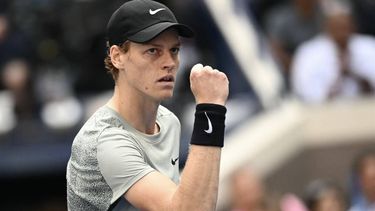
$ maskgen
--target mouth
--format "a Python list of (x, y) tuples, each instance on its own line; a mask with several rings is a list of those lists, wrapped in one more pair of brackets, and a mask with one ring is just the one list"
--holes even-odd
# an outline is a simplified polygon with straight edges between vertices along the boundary
[(168, 82), (173, 83), (175, 80), (173, 76), (172, 75), (168, 75), (166, 76), (165, 76), (159, 79), (158, 82)]

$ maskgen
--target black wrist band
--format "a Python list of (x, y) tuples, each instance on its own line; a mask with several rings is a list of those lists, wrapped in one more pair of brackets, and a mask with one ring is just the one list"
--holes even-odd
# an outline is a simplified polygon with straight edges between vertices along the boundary
[(224, 143), (225, 118), (226, 110), (225, 106), (214, 104), (199, 104), (196, 106), (195, 119), (194, 126), (191, 140), (191, 144), (195, 145), (210, 146), (223, 147)]

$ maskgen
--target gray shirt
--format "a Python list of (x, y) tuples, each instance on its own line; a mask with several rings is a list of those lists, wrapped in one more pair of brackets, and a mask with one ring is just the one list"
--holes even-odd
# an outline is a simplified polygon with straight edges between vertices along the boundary
[[(176, 116), (163, 106), (159, 106), (156, 120), (160, 130), (157, 134), (149, 135), (139, 132), (128, 123), (116, 112), (107, 106), (103, 106), (94, 113), (81, 129), (73, 141), (71, 155), (67, 167), (67, 192), (68, 210), (74, 211), (83, 210), (108, 210), (113, 203), (119, 200), (132, 185), (147, 174), (153, 171), (158, 171), (166, 175), (178, 184), (179, 177), (178, 160), (179, 153), (180, 123)], [(115, 208), (115, 210), (137, 210), (126, 201), (121, 205), (123, 209)]]

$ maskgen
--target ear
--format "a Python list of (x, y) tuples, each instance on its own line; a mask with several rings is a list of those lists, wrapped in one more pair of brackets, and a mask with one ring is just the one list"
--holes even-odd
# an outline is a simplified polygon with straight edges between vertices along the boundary
[(120, 70), (123, 69), (124, 64), (123, 63), (121, 57), (121, 56), (123, 53), (120, 49), (120, 47), (116, 45), (114, 45), (110, 47), (110, 56), (112, 64), (118, 69)]

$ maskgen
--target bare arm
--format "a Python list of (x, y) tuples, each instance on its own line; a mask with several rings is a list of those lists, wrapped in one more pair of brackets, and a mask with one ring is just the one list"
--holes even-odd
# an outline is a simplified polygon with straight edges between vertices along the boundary
[[(126, 199), (136, 207), (142, 210), (194, 210), (198, 211), (215, 210), (217, 201), (219, 174), (221, 147), (209, 146), (191, 145), (187, 163), (181, 176), (181, 181), (179, 185), (174, 184), (169, 178), (158, 172), (153, 172), (147, 175), (133, 185), (125, 195)], [(192, 68), (190, 78), (192, 91), (195, 97), (197, 104), (206, 103), (221, 105), (225, 105), (228, 94), (228, 80), (224, 73), (215, 70), (207, 66), (197, 65)]]
[(216, 207), (219, 177), (220, 158), (221, 148), (217, 147), (208, 147), (192, 145), (187, 163), (181, 178), (181, 182), (173, 198), (172, 202), (173, 208), (170, 210), (215, 210)]

